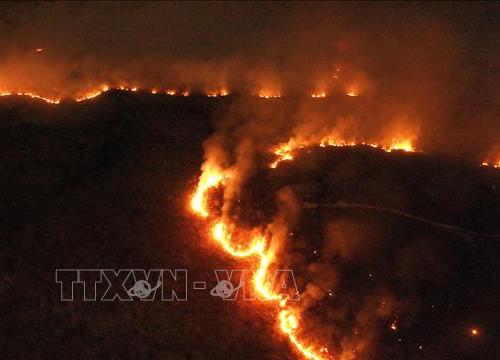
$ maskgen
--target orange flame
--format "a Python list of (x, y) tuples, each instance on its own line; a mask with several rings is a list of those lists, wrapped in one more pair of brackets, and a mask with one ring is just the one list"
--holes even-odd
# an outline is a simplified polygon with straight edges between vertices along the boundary
[(41, 96), (31, 92), (14, 92), (6, 91), (4, 92), (0, 92), (0, 96), (10, 96), (14, 95), (17, 96), (24, 96), (32, 98), (41, 100), (51, 104), (59, 104), (61, 99), (57, 98), (49, 98)]
[[(276, 155), (276, 159), (270, 165), (271, 168), (276, 168), (281, 161), (293, 160), (292, 154), (295, 150), (309, 146), (352, 146), (363, 145), (381, 149), (388, 152), (397, 150), (408, 152), (417, 152), (413, 137), (398, 137), (378, 143), (359, 141), (347, 141), (334, 136), (329, 136), (319, 141), (299, 141), (292, 139), (287, 143), (274, 147), (271, 151)], [(122, 85), (116, 86), (102, 85), (101, 87), (81, 93), (73, 98), (74, 101), (79, 102), (95, 98), (112, 89), (124, 91), (136, 92), (140, 90), (137, 86)], [(48, 97), (40, 95), (30, 91), (16, 91), (4, 90), (0, 92), (0, 97), (5, 96), (23, 96), (41, 100), (50, 104), (58, 104), (62, 101), (60, 97)], [(480, 165), (500, 169), (500, 157), (497, 150), (495, 156), (489, 155)], [(190, 96), (189, 90), (184, 90), (178, 93), (175, 89), (162, 90), (154, 88), (148, 91), (153, 94), (158, 94), (162, 93), (173, 96), (178, 94), (185, 97)], [(257, 95), (263, 99), (281, 98), (280, 92), (275, 90), (263, 89)], [(207, 97), (225, 96), (230, 95), (226, 88), (207, 92)], [(326, 97), (326, 93), (322, 91), (311, 94), (311, 98), (322, 98)], [(356, 90), (352, 89), (345, 94), (348, 96), (357, 96), (360, 94)]]
[(282, 161), (289, 161), (294, 159), (293, 152), (306, 147), (316, 146), (323, 147), (329, 146), (336, 147), (351, 147), (363, 145), (381, 149), (387, 152), (397, 151), (396, 150), (408, 152), (417, 152), (416, 147), (415, 147), (411, 138), (393, 139), (386, 145), (374, 143), (347, 141), (333, 137), (326, 137), (319, 141), (313, 141), (305, 140), (301, 141), (291, 138), (287, 143), (283, 143), (271, 149), (271, 151), (276, 157), (274, 161), (270, 164), (270, 168), (276, 168)]
[(75, 102), (79, 102), (91, 99), (99, 96), (103, 93), (109, 91), (109, 86), (105, 85), (104, 84), (101, 88), (101, 89), (94, 90), (87, 93), (81, 96), (75, 98)]
[(318, 92), (311, 94), (311, 97), (314, 98), (325, 98), (326, 96), (326, 92), (322, 91), (323, 92)]
[(209, 215), (206, 202), (206, 195), (209, 189), (216, 187), (223, 182), (224, 177), (221, 171), (214, 167), (208, 167), (202, 174), (199, 180), (198, 185), (194, 194), (191, 199), (190, 205), (193, 211), (200, 216), (205, 217)]
[(495, 168), (500, 168), (500, 146), (498, 145), (494, 147), (494, 148), (489, 154), (486, 159), (482, 162), (481, 166), (487, 166)]
[(281, 97), (281, 93), (279, 91), (275, 91), (267, 89), (263, 89), (259, 91), (258, 95), (260, 98), (269, 99), (275, 98), (279, 98)]
[(226, 96), (230, 93), (225, 89), (220, 89), (216, 90), (211, 90), (207, 92), (207, 96), (210, 97), (217, 97), (222, 96)]
[[(235, 244), (231, 227), (223, 219), (218, 219), (213, 224), (211, 228), (211, 238), (227, 253), (236, 258), (256, 258), (256, 264), (257, 268), (252, 281), (253, 286), (256, 292), (265, 300), (276, 302), (281, 309), (278, 314), (278, 322), (281, 332), (288, 336), (291, 343), (295, 348), (304, 358), (312, 360), (320, 360), (325, 358), (315, 352), (312, 346), (306, 345), (298, 339), (296, 333), (298, 329), (298, 318), (287, 305), (287, 299), (280, 294), (274, 292), (270, 281), (269, 270), (275, 259), (276, 254), (270, 247), (269, 239), (264, 234), (250, 234), (248, 245)], [(208, 218), (210, 214), (207, 205), (207, 196), (208, 190), (224, 184), (226, 180), (230, 181), (231, 177), (223, 175), (226, 172), (210, 164), (205, 165), (196, 188), (190, 202), (191, 208), (194, 213), (204, 218)], [(326, 348), (322, 347), (319, 352), (325, 352)]]

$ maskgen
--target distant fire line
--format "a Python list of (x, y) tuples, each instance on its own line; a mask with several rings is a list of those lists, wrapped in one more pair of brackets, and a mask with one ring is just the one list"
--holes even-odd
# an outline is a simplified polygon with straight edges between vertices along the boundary
[[(117, 90), (131, 92), (148, 92), (152, 94), (164, 94), (172, 96), (190, 96), (191, 92), (188, 90), (179, 90), (171, 89), (161, 90), (157, 88), (148, 89), (135, 86), (113, 86), (103, 85), (105, 86), (87, 91), (68, 99), (72, 99), (77, 102), (93, 99), (110, 90)], [(31, 91), (10, 91), (6, 90), (1, 92), (0, 91), (0, 96), (25, 96), (42, 100), (51, 104), (58, 104), (62, 101), (63, 97), (52, 97), (41, 95)], [(226, 89), (217, 89), (215, 90), (209, 90), (200, 94), (211, 98), (228, 96), (231, 93)], [(278, 99), (284, 96), (280, 92), (266, 91), (261, 91), (253, 95), (263, 99)], [(325, 91), (320, 92), (314, 92), (309, 96), (313, 98), (324, 98), (328, 97)], [(356, 92), (350, 90), (345, 95), (351, 97), (360, 95)]]
[[(411, 141), (404, 139), (400, 141), (393, 142), (387, 145), (382, 145), (377, 143), (357, 142), (333, 141), (329, 140), (318, 143), (307, 143), (296, 145), (284, 144), (272, 150), (278, 158), (269, 166), (273, 168), (277, 167), (280, 162), (293, 159), (292, 152), (298, 149), (309, 146), (315, 145), (323, 147), (328, 146), (342, 147), (363, 145), (381, 149), (387, 152), (398, 150), (409, 152), (421, 152), (414, 148)], [(127, 86), (123, 85), (115, 87), (104, 85), (101, 88), (87, 92), (83, 95), (77, 96), (71, 99), (76, 102), (82, 102), (96, 98), (105, 93), (112, 90), (130, 92), (146, 92), (155, 95), (164, 95), (186, 97), (190, 96), (191, 92), (187, 90), (183, 90), (179, 91), (174, 89), (160, 90), (156, 88), (150, 89), (146, 89), (133, 86)], [(40, 100), (50, 104), (56, 105), (61, 103), (62, 98), (53, 98), (39, 95), (33, 92), (27, 91), (0, 91), (0, 97), (11, 96), (27, 97)], [(204, 93), (208, 98), (224, 97), (230, 95), (230, 91), (223, 89), (211, 90)], [(260, 98), (268, 100), (277, 99), (282, 97), (281, 93), (261, 92), (256, 95)], [(500, 169), (500, 160), (495, 162), (491, 161), (484, 161), (480, 164), (485, 167)], [(325, 91), (311, 94), (311, 98), (318, 98), (322, 99), (327, 97)], [(352, 97), (356, 97), (360, 95), (351, 89), (346, 95)]]
[(412, 140), (404, 138), (400, 140), (394, 140), (385, 146), (377, 143), (359, 142), (349, 142), (342, 140), (333, 140), (329, 139), (318, 142), (309, 141), (299, 142), (291, 140), (278, 146), (274, 147), (271, 151), (277, 158), (268, 166), (271, 168), (275, 168), (282, 162), (289, 161), (294, 159), (293, 153), (298, 150), (310, 147), (344, 147), (367, 146), (374, 148), (380, 149), (386, 152), (400, 151), (409, 152), (422, 152), (415, 148)]

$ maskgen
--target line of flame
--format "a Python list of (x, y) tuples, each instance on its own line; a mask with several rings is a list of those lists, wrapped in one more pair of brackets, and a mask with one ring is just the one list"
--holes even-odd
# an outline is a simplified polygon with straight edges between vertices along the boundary
[(416, 148), (411, 139), (394, 139), (386, 145), (382, 145), (377, 143), (357, 142), (349, 142), (342, 140), (336, 140), (328, 139), (317, 142), (306, 141), (300, 142), (292, 139), (286, 143), (281, 144), (271, 149), (271, 151), (276, 157), (274, 161), (268, 166), (271, 168), (276, 168), (281, 162), (294, 160), (293, 152), (308, 147), (315, 147), (313, 146), (325, 147), (329, 146), (334, 147), (343, 147), (368, 146), (382, 150), (386, 152), (398, 151), (411, 152), (420, 152)]
[[(293, 151), (309, 146), (319, 146), (323, 147), (330, 146), (338, 147), (355, 146), (363, 145), (381, 149), (387, 152), (398, 150), (409, 152), (419, 152), (415, 147), (411, 139), (394, 140), (387, 145), (383, 145), (375, 143), (359, 142), (350, 142), (327, 139), (317, 143), (305, 142), (296, 144), (293, 140), (272, 149), (277, 158), (270, 164), (270, 168), (276, 168), (281, 162), (293, 160)], [(112, 89), (124, 91), (137, 92), (140, 88), (126, 86), (112, 87), (105, 85), (98, 89), (93, 90), (73, 98), (74, 101), (81, 102), (95, 98)], [(0, 91), (0, 97), (5, 96), (24, 96), (41, 100), (50, 104), (59, 104), (62, 98), (51, 98), (42, 96), (32, 92), (22, 92)], [(190, 92), (186, 90), (179, 92), (170, 89), (162, 91), (155, 88), (150, 90), (151, 94), (165, 94), (173, 96), (177, 95), (186, 97), (190, 96)], [(217, 97), (230, 95), (228, 90), (220, 90), (210, 91), (205, 94), (209, 97)], [(488, 161), (483, 161), (480, 165), (500, 169), (500, 160), (496, 162)], [(265, 99), (272, 99), (281, 97), (280, 93), (276, 94), (260, 93), (258, 96)], [(310, 96), (314, 98), (322, 98), (326, 97), (326, 93), (314, 93)], [(198, 207), (202, 207), (201, 202), (204, 200), (199, 195), (196, 200), (198, 204)], [(353, 92), (349, 92), (345, 95), (352, 96), (358, 96), (358, 94)], [(209, 213), (203, 212), (205, 218)], [(147, 91), (142, 89), (140, 91)]]
[[(269, 268), (273, 262), (276, 254), (270, 248), (269, 241), (265, 235), (260, 234), (252, 236), (248, 246), (244, 248), (240, 245), (234, 245), (230, 228), (222, 219), (217, 219), (212, 223), (211, 232), (211, 238), (227, 253), (236, 258), (255, 258), (257, 268), (252, 280), (253, 286), (256, 291), (263, 299), (277, 303), (280, 309), (278, 313), (278, 322), (281, 332), (287, 336), (290, 342), (295, 348), (305, 359), (312, 360), (322, 360), (327, 359), (315, 351), (313, 345), (306, 345), (297, 338), (297, 330), (299, 326), (299, 321), (297, 316), (287, 304), (287, 299), (281, 295), (274, 292), (269, 281)], [(201, 175), (197, 186), (191, 198), (190, 202), (191, 210), (200, 217), (207, 219), (210, 215), (207, 205), (207, 198), (209, 190), (224, 184), (224, 180), (229, 179), (223, 172), (213, 167), (206, 167)], [(324, 347), (319, 351), (326, 351)]]

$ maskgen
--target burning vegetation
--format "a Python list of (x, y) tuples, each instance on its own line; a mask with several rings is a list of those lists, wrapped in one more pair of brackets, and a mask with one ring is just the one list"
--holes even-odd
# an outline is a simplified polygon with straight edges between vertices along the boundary
[[(356, 118), (336, 117), (334, 112), (328, 114), (333, 118), (328, 120), (311, 110), (311, 104), (305, 102), (293, 121), (279, 121), (290, 117), (286, 104), (278, 107), (269, 103), (248, 106), (245, 99), (234, 103), (218, 124), (218, 131), (205, 142), (205, 160), (198, 183), (190, 199), (190, 210), (203, 219), (208, 229), (208, 237), (229, 256), (252, 263), (255, 268), (255, 274), (252, 282), (253, 290), (263, 299), (275, 304), (276, 327), (282, 335), (286, 336), (297, 353), (304, 359), (342, 359), (367, 358), (370, 346), (378, 336), (374, 329), (366, 330), (367, 323), (384, 320), (388, 329), (396, 335), (400, 330), (398, 314), (406, 312), (409, 305), (382, 289), (356, 316), (368, 318), (358, 322), (365, 335), (362, 340), (339, 334), (330, 334), (337, 342), (310, 330), (315, 318), (315, 307), (327, 297), (334, 297), (333, 287), (337, 284), (336, 269), (320, 262), (310, 265), (310, 271), (320, 278), (304, 285), (300, 294), (303, 301), (299, 304), (289, 300), (293, 294), (283, 293), (272, 286), (273, 269), (290, 265), (298, 223), (303, 221), (306, 201), (323, 201), (312, 196), (313, 200), (307, 200), (297, 194), (299, 187), (268, 188), (268, 196), (276, 202), (274, 210), (266, 216), (251, 221), (252, 213), (262, 210), (253, 208), (246, 197), (252, 182), (258, 174), (269, 172), (269, 178), (273, 173), (290, 175), (288, 166), (298, 171), (302, 168), (320, 171), (323, 167), (300, 160), (299, 165), (294, 164), (296, 159), (319, 151), (348, 150), (399, 155), (423, 154), (423, 150), (417, 145), (421, 134), (417, 125), (396, 119), (386, 131), (377, 131), (377, 137), (358, 130), (360, 126)], [(222, 201), (212, 203), (214, 191)], [(423, 344), (416, 344), (417, 351), (424, 351)], [(311, 256), (319, 256), (319, 251), (314, 249)], [(335, 233), (339, 225), (329, 225)], [(290, 136), (287, 141), (279, 140), (284, 136)], [(276, 119), (270, 124), (269, 115)], [(322, 205), (312, 204), (308, 208)]]
[[(0, 40), (4, 50), (0, 58), (0, 108), (6, 119), (18, 112), (23, 120), (24, 108), (9, 107), (10, 99), (19, 97), (59, 115), (61, 119), (82, 116), (78, 109), (99, 108), (107, 118), (106, 101), (117, 98), (120, 107), (132, 98), (144, 100), (120, 113), (110, 135), (126, 133), (124, 145), (105, 138), (97, 146), (96, 165), (81, 165), (96, 180), (108, 163), (113, 162), (112, 172), (134, 172), (114, 158), (142, 141), (138, 158), (149, 164), (175, 147), (190, 152), (187, 162), (200, 166), (195, 154), (200, 144), (189, 137), (191, 130), (204, 138), (201, 171), (187, 198), (188, 211), (176, 209), (182, 216), (189, 214), (189, 224), (182, 227), (201, 227), (211, 250), (216, 249), (236, 264), (251, 264), (254, 274), (247, 286), (265, 302), (262, 312), (298, 357), (311, 360), (340, 360), (369, 359), (387, 340), (402, 346), (411, 343), (413, 359), (431, 348), (423, 341), (435, 336), (420, 322), (421, 338), (409, 339), (408, 329), (423, 307), (434, 317), (434, 308), (455, 310), (452, 293), (440, 305), (427, 292), (461, 282), (446, 243), (495, 239), (498, 191), (490, 178), (498, 179), (500, 167), (500, 102), (497, 96), (500, 77), (498, 5), (465, 5), (377, 4), (354, 6), (347, 4), (242, 4), (208, 3), (194, 9), (176, 4), (150, 5), (141, 12), (129, 3), (108, 16), (110, 4), (97, 5), (89, 24), (69, 5), (61, 5), (56, 12), (42, 4), (33, 10), (15, 7), (15, 14), (2, 20), (9, 28)], [(487, 338), (488, 327), (475, 319), (461, 319), (448, 323), (462, 330), (445, 336), (467, 338), (456, 352), (464, 352)], [(163, 101), (171, 116), (168, 126), (159, 121), (146, 132), (134, 131), (149, 121), (149, 106)], [(299, 294), (272, 282), (276, 269), (297, 267)], [(467, 260), (468, 245), (457, 245), (457, 263)], [(85, 152), (92, 140), (78, 138), (75, 153)], [(444, 231), (443, 239), (424, 229), (414, 223)], [(63, 184), (49, 198), (65, 197)], [(393, 274), (391, 284), (382, 283), (380, 274)], [(181, 168), (174, 156), (167, 156), (173, 170)], [(51, 151), (44, 149), (35, 155), (43, 160)], [(70, 169), (67, 182), (79, 182)], [(172, 176), (170, 166), (158, 182)], [(192, 174), (186, 170), (181, 176), (184, 184)], [(26, 235), (38, 234), (37, 228), (27, 228)], [(55, 174), (65, 172), (55, 160)], [(164, 141), (167, 151), (155, 153)], [(190, 224), (193, 213), (200, 221)], [(291, 300), (300, 294), (301, 302)], [(395, 355), (382, 353), (382, 359)]]

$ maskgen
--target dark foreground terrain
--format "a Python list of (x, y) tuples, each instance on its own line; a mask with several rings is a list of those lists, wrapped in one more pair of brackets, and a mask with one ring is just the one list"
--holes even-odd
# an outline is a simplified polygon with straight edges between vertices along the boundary
[[(202, 141), (212, 134), (211, 120), (231, 99), (174, 98), (112, 93), (85, 103), (52, 106), (23, 99), (0, 99), (1, 230), (2, 234), (0, 283), (2, 359), (95, 359), (295, 359), (285, 340), (276, 334), (275, 321), (268, 309), (237, 302), (224, 302), (208, 295), (216, 269), (231, 269), (237, 265), (204, 240), (202, 226), (186, 211), (188, 195), (196, 183), (202, 158)], [(500, 234), (500, 172), (455, 160), (412, 154), (386, 154), (374, 149), (316, 149), (270, 174), (259, 174), (251, 193), (264, 194), (264, 189), (291, 185), (303, 202), (311, 205), (296, 236), (301, 245), (294, 249), (312, 262), (318, 248), (339, 272), (338, 296), (323, 301), (322, 307), (359, 313), (361, 305), (343, 306), (373, 295), (374, 290), (382, 288), (402, 302), (397, 333), (389, 329), (393, 317), (370, 324), (371, 330), (380, 334), (371, 356), (376, 359), (497, 359), (499, 351), (500, 239), (447, 230), (380, 210), (354, 207), (335, 208), (332, 203), (370, 204), (386, 208), (399, 209), (424, 218), (486, 234)], [(57, 268), (88, 268), (189, 269), (189, 289), (187, 302), (108, 302), (60, 301), (60, 286), (54, 281)], [(325, 223), (333, 223), (339, 241), (329, 251), (314, 234), (322, 233)], [(338, 329), (348, 332), (354, 320), (346, 316), (338, 319)], [(208, 291), (192, 290), (192, 280), (207, 280)], [(251, 198), (257, 207), (266, 195)], [(471, 328), (477, 328), (480, 336), (471, 336)]]

